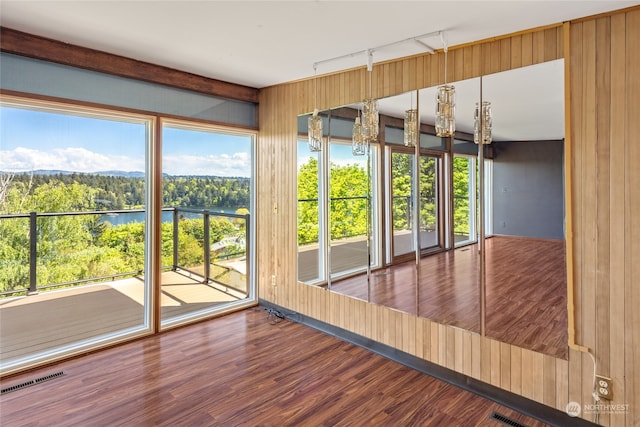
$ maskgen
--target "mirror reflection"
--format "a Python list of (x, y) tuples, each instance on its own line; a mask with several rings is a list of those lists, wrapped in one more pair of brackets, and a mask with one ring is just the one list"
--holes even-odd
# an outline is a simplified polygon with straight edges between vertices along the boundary
[(491, 103), (493, 114), (492, 170), (491, 179), (486, 188), (485, 199), (490, 213), (488, 227), (490, 237), (486, 241), (486, 334), (493, 338), (561, 358), (567, 358), (566, 268), (564, 223), (565, 215), (564, 189), (564, 116), (563, 59), (483, 77), (483, 98)]
[[(562, 358), (567, 358), (566, 282), (564, 243), (564, 117), (563, 60), (559, 60), (453, 83), (456, 88), (456, 135), (447, 139), (434, 136), (436, 87), (423, 89), (377, 100), (380, 122), (378, 141), (370, 145), (364, 156), (354, 156), (351, 149), (353, 124), (362, 107), (361, 103), (320, 112), (324, 122), (324, 139), (322, 152), (309, 152), (306, 140), (306, 116), (299, 117), (298, 168), (298, 277), (301, 282), (327, 287), (333, 291), (479, 333), (498, 340)], [(493, 111), (493, 142), (484, 147), (481, 166), (478, 146), (474, 142), (474, 109), (480, 99), (490, 101)], [(406, 111), (418, 108), (419, 136), (406, 143)]]
[[(339, 108), (318, 114), (323, 120), (323, 141), (321, 151), (311, 152), (306, 136), (306, 117), (299, 117), (298, 160), (298, 280), (306, 283), (331, 287), (335, 280), (368, 271), (371, 261), (375, 266), (375, 257), (371, 257), (369, 249), (370, 235), (370, 206), (376, 201), (370, 196), (371, 190), (369, 179), (371, 164), (375, 164), (377, 148), (373, 148), (365, 155), (353, 156), (351, 135), (357, 110), (350, 108)], [(365, 299), (366, 294), (357, 296)]]

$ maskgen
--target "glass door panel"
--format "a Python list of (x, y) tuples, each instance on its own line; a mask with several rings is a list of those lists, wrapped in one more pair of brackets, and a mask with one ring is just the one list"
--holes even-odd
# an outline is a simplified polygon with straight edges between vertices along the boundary
[(475, 157), (469, 156), (455, 155), (453, 162), (453, 176), (454, 232), (455, 244), (456, 246), (476, 241), (476, 166)]
[(367, 162), (367, 156), (353, 156), (351, 143), (337, 142), (333, 140), (330, 146), (329, 212), (330, 236), (330, 272), (332, 278), (353, 272), (366, 270), (369, 258), (367, 242), (369, 190), (369, 178)]
[(420, 162), (420, 243), (421, 249), (425, 249), (439, 246), (440, 242), (439, 216), (438, 189), (438, 168), (439, 158), (425, 155), (421, 155)]
[(324, 249), (322, 243), (324, 236), (320, 226), (321, 222), (320, 183), (321, 152), (310, 152), (307, 140), (299, 140), (298, 145), (298, 155), (297, 168), (298, 172), (297, 187), (298, 200), (297, 213), (298, 268), (298, 281), (308, 283), (318, 283), (324, 280)]
[(415, 240), (413, 236), (413, 216), (412, 211), (413, 207), (412, 198), (412, 180), (414, 164), (414, 155), (405, 152), (391, 151), (391, 157), (390, 178), (391, 182), (390, 195), (391, 200), (390, 207), (390, 228), (392, 231), (392, 258), (395, 260), (399, 257), (411, 254), (415, 254)]
[(0, 158), (0, 261), (0, 334), (0, 371), (5, 372), (62, 355), (73, 354), (109, 343), (115, 338), (142, 332), (149, 328), (149, 282), (146, 274), (147, 196), (146, 152), (152, 123), (150, 119), (108, 111), (89, 110), (60, 104), (21, 100), (7, 101), (0, 108), (0, 127), (2, 131), (2, 154)]
[(161, 316), (163, 326), (196, 316), (208, 314), (215, 310), (250, 298), (249, 216), (251, 209), (252, 150), (253, 138), (249, 135), (230, 134), (208, 127), (166, 122), (163, 127), (162, 179), (163, 184), (162, 249), (162, 269)]

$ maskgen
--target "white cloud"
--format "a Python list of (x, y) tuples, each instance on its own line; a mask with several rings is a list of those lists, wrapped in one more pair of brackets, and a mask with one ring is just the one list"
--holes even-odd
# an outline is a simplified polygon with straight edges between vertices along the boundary
[[(37, 170), (61, 170), (88, 173), (112, 170), (129, 171), (145, 171), (144, 158), (133, 158), (122, 155), (109, 155), (95, 152), (82, 148), (57, 148), (51, 151), (45, 151), (22, 147), (18, 147), (12, 150), (0, 151), (0, 170), (6, 171), (23, 172)], [(163, 160), (163, 172), (172, 175), (202, 175), (235, 176), (249, 177), (251, 169), (249, 152), (239, 152), (232, 154), (186, 155), (164, 155)]]
[(51, 170), (61, 170), (79, 172), (93, 172), (109, 170), (138, 171), (144, 171), (144, 159), (135, 159), (120, 155), (107, 155), (90, 151), (83, 148), (58, 148), (51, 151), (44, 151), (21, 147), (8, 151), (0, 151), (0, 170), (14, 171)]
[(214, 154), (202, 156), (192, 155), (167, 155), (163, 156), (163, 172), (172, 175), (205, 175), (228, 176), (238, 176), (249, 177), (251, 172), (249, 153), (243, 152), (231, 154)]

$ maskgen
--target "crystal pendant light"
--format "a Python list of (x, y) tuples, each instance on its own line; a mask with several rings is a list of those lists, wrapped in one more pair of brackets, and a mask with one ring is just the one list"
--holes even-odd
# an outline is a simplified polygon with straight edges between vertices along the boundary
[(362, 126), (360, 115), (358, 115), (355, 120), (353, 128), (352, 139), (352, 151), (353, 155), (358, 156), (366, 154), (366, 148), (364, 136), (363, 131), (363, 124)]
[(474, 143), (485, 145), (492, 143), (492, 120), (491, 103), (487, 101), (483, 101), (481, 107), (479, 103), (476, 103), (474, 117)]
[(368, 142), (373, 142), (377, 141), (379, 125), (379, 114), (377, 110), (376, 101), (370, 98), (364, 101), (363, 108), (362, 125), (363, 129), (363, 133), (364, 139)]
[(322, 120), (320, 116), (318, 116), (318, 110), (314, 109), (313, 115), (308, 118), (308, 142), (309, 150), (313, 152), (321, 151), (322, 145), (322, 137), (323, 133), (322, 126)]
[(445, 61), (445, 84), (438, 87), (437, 92), (436, 121), (435, 121), (436, 135), (440, 137), (450, 137), (454, 135), (455, 131), (455, 87), (452, 85), (447, 85), (447, 58), (448, 48), (443, 38)]
[(411, 147), (415, 146), (417, 134), (417, 109), (410, 109), (405, 111), (404, 124), (404, 145)]
[(376, 102), (372, 96), (372, 75), (373, 53), (370, 49), (368, 52), (368, 66), (367, 64), (369, 83), (369, 97), (364, 101), (363, 106), (362, 123), (365, 142), (370, 143), (377, 141), (379, 126), (379, 115)]
[[(322, 118), (318, 114), (318, 109), (314, 108), (313, 114), (308, 119), (308, 146), (310, 151), (315, 152), (321, 151), (322, 145), (323, 130), (322, 127)], [(314, 64), (314, 106), (317, 105), (317, 66), (318, 65)]]

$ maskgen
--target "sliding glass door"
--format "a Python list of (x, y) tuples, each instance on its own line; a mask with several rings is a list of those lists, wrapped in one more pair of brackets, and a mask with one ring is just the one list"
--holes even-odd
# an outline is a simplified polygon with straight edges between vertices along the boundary
[(251, 211), (253, 139), (250, 135), (234, 133), (209, 126), (176, 121), (164, 121), (162, 138), (163, 202), (162, 227), (162, 270), (161, 317), (164, 325), (170, 325), (183, 319), (206, 315), (215, 309), (240, 303), (250, 297), (248, 243), (250, 239), (249, 215)]
[(395, 147), (389, 150), (390, 155), (389, 164), (389, 205), (388, 226), (391, 233), (391, 248), (392, 262), (397, 262), (415, 255), (415, 244), (413, 220), (414, 200), (412, 181), (414, 176), (414, 163), (415, 155), (405, 149)]
[(461, 155), (455, 154), (453, 161), (453, 189), (454, 237), (456, 246), (475, 242), (477, 239), (476, 226), (477, 218), (476, 202), (477, 198), (476, 172), (477, 168), (476, 163), (476, 157), (468, 155)]
[(0, 334), (2, 342), (0, 356), (2, 371), (8, 371), (52, 358), (75, 354), (116, 339), (150, 330), (150, 283), (147, 258), (148, 252), (148, 155), (153, 118), (111, 111), (32, 100), (14, 100), (5, 96), (0, 110), (2, 149), (0, 157)]
[(441, 157), (425, 154), (421, 154), (420, 159), (420, 173), (419, 177), (420, 183), (419, 189), (420, 195), (420, 246), (422, 251), (439, 247), (441, 244), (441, 222), (439, 192), (440, 175), (439, 172), (440, 169)]

